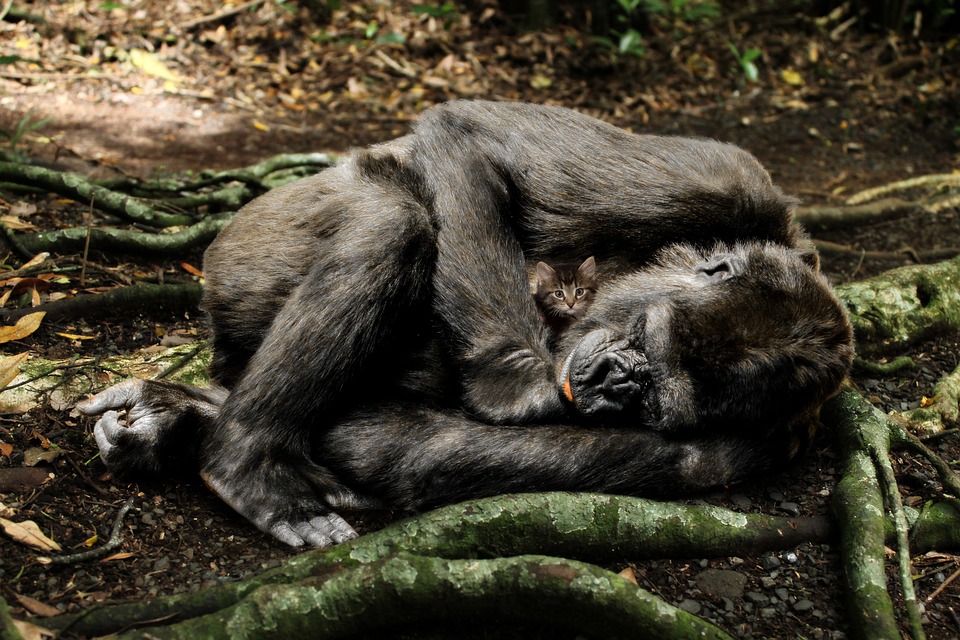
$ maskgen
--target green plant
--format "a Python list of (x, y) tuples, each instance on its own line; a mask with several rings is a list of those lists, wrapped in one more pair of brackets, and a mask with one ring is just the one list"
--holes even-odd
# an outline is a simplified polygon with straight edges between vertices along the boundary
[(418, 5), (411, 8), (411, 12), (421, 15), (425, 15), (437, 18), (449, 18), (454, 16), (457, 12), (456, 6), (452, 3), (446, 2), (439, 6), (427, 5)]
[[(720, 16), (720, 4), (712, 0), (635, 0), (629, 0), (634, 5), (643, 4), (647, 13), (662, 16), (671, 20), (692, 23), (699, 22)], [(624, 2), (620, 2), (622, 7)]]
[(727, 44), (738, 64), (744, 76), (749, 82), (756, 83), (759, 77), (759, 72), (754, 60), (762, 56), (762, 51), (755, 48), (748, 48), (741, 53), (733, 42), (728, 41)]
[(0, 130), (0, 136), (8, 140), (8, 148), (12, 151), (21, 141), (25, 135), (42, 127), (50, 122), (52, 118), (45, 118), (31, 122), (34, 114), (28, 113), (19, 119), (15, 125), (12, 131)]

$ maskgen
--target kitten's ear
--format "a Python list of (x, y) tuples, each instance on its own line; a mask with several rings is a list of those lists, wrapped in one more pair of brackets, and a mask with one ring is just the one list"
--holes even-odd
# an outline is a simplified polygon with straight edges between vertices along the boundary
[(586, 278), (594, 278), (596, 273), (596, 263), (594, 257), (590, 256), (582, 263), (578, 269), (578, 274)]
[(542, 261), (537, 263), (537, 274), (538, 284), (542, 284), (546, 281), (555, 279), (556, 272), (551, 266)]

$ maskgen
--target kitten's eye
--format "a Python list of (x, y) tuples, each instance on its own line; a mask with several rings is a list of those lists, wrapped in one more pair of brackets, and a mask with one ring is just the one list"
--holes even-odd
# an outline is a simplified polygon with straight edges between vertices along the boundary
[(582, 288), (577, 288), (575, 292), (575, 296), (578, 298), (583, 297), (584, 293), (585, 295), (585, 290)]
[(564, 292), (561, 290), (557, 290), (554, 292), (554, 296), (559, 299), (563, 299), (564, 297)]

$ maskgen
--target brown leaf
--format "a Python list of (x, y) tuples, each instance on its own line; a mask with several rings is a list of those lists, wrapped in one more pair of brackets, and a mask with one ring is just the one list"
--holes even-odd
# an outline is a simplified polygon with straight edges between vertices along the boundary
[(49, 470), (35, 467), (15, 467), (0, 469), (0, 492), (7, 491), (23, 491), (36, 488), (40, 486), (48, 479), (50, 474)]
[(0, 456), (5, 457), (9, 457), (14, 449), (12, 444), (0, 442)]
[(122, 552), (120, 553), (114, 554), (106, 557), (99, 561), (102, 563), (108, 562), (110, 561), (126, 559), (135, 555), (135, 553), (131, 552)]
[(0, 360), (0, 389), (4, 388), (14, 380), (20, 371), (20, 366), (28, 357), (27, 351), (20, 354), (5, 357)]
[(29, 612), (42, 617), (50, 617), (58, 615), (61, 613), (57, 608), (25, 595), (15, 593), (14, 595), (23, 607)]
[(53, 463), (62, 453), (62, 449), (44, 449), (40, 447), (30, 447), (24, 451), (24, 466), (33, 467), (42, 462)]
[(634, 571), (632, 567), (628, 566), (618, 573), (619, 576), (631, 582), (636, 585), (639, 585)]
[(0, 343), (23, 339), (36, 331), (45, 315), (42, 311), (23, 316), (12, 326), (6, 326), (0, 327)]
[(42, 551), (54, 551), (61, 552), (61, 547), (55, 542), (44, 535), (36, 523), (28, 520), (20, 523), (16, 523), (0, 517), (0, 525), (6, 534), (16, 541)]
[(23, 640), (44, 640), (56, 637), (55, 633), (49, 630), (29, 622), (23, 621), (13, 620), (13, 624), (16, 628)]
[(190, 264), (183, 261), (180, 266), (186, 271), (192, 275), (202, 277), (203, 271)]

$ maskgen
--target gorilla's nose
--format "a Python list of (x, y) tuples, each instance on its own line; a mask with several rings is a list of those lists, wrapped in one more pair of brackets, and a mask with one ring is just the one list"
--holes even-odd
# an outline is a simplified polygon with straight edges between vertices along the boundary
[(623, 340), (616, 340), (606, 331), (598, 330), (584, 336), (571, 353), (564, 368), (563, 383), (564, 394), (582, 415), (592, 415), (621, 411), (643, 392), (644, 385), (642, 373), (646, 362), (645, 356)]

